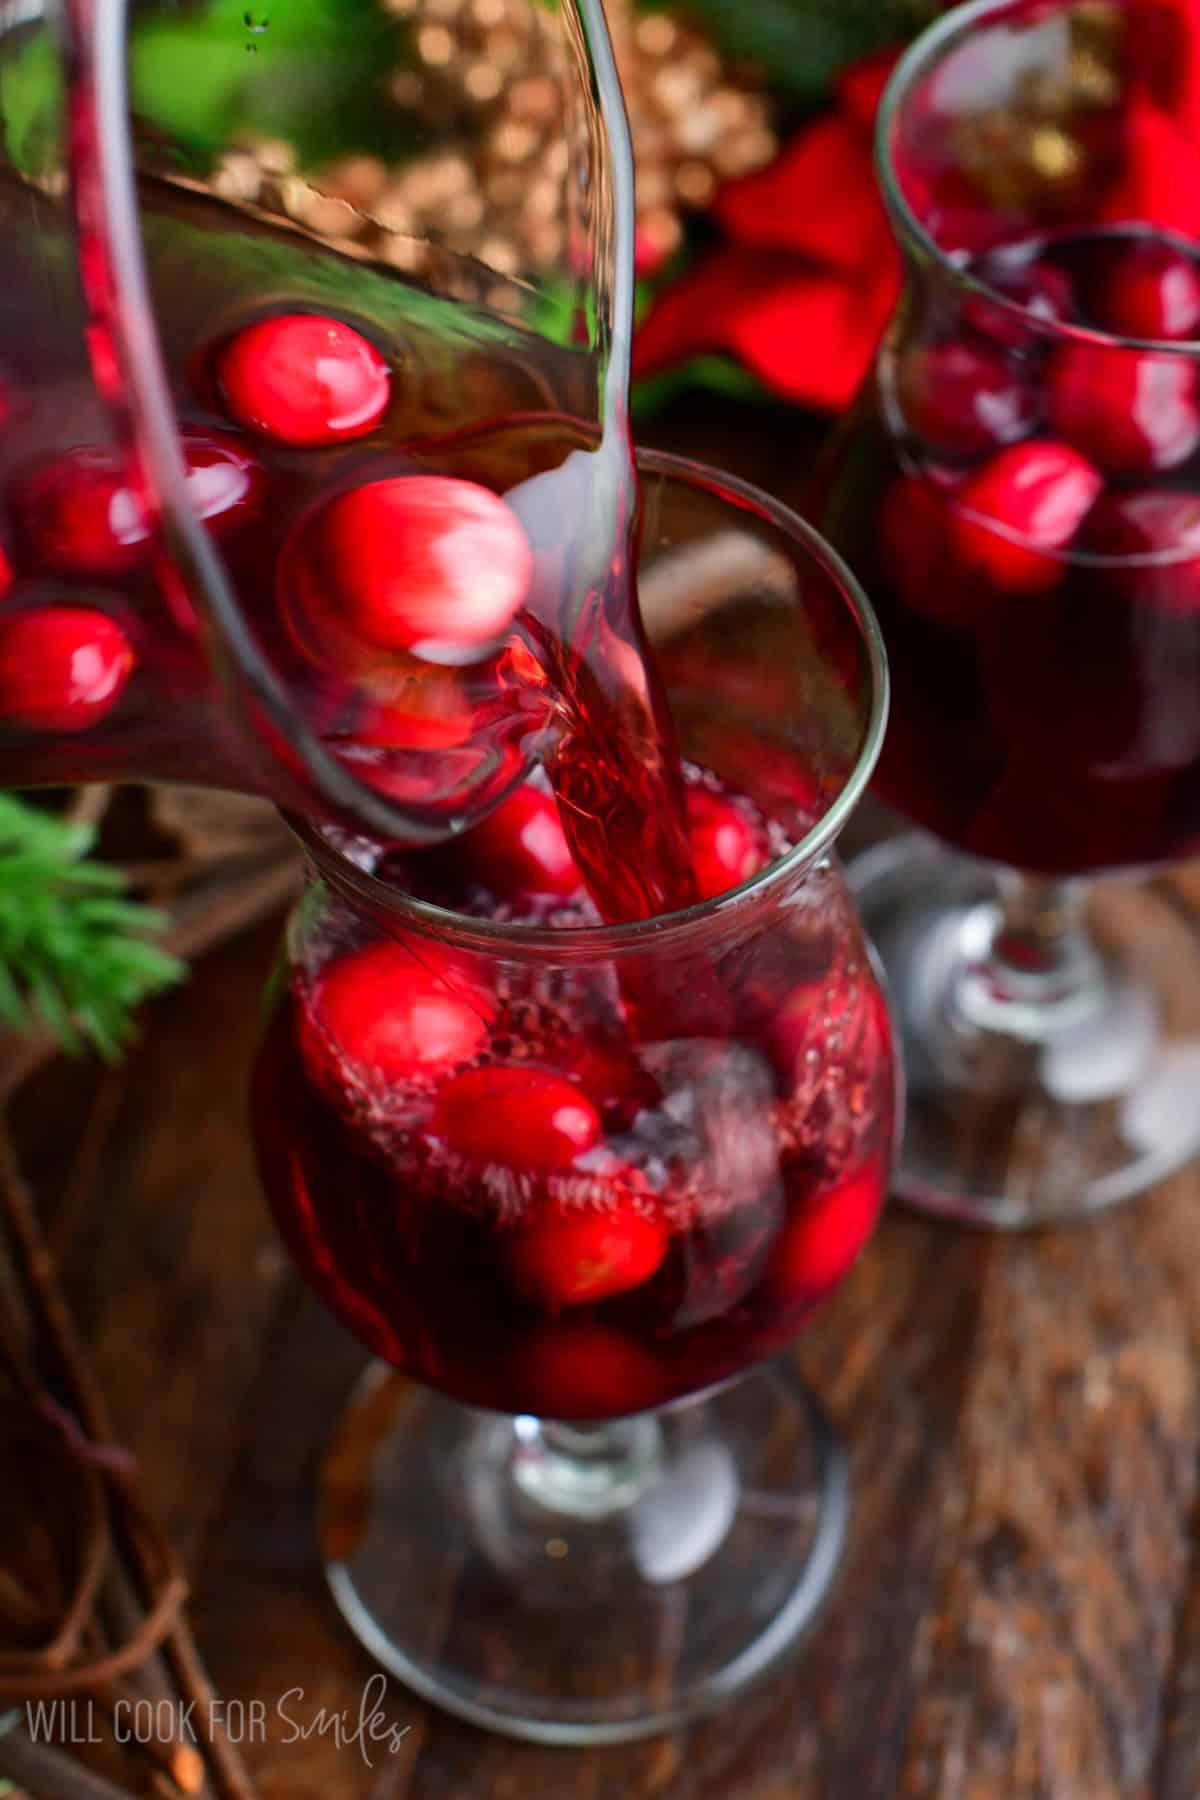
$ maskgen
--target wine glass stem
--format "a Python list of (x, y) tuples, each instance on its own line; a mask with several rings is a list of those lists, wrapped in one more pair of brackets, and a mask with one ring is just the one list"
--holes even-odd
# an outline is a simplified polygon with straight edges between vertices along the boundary
[(1105, 964), (1090, 939), (1085, 917), (1087, 884), (1079, 880), (1061, 880), (1008, 872), (1002, 876), (999, 898), (971, 910), (964, 921), (961, 941), (963, 952), (950, 1003), (959, 1024), (1037, 1044), (1083, 1024), (1104, 1007), (1107, 987)]
[(574, 1425), (542, 1421), (524, 1414), (514, 1421), (515, 1447), (513, 1477), (523, 1493), (548, 1511), (576, 1518), (597, 1519), (619, 1512), (634, 1503), (661, 1474), (665, 1462), (661, 1428), (653, 1414), (597, 1424)]

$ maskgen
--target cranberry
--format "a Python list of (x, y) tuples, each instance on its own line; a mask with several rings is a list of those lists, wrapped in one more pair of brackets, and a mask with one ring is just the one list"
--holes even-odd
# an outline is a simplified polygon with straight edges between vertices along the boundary
[(229, 410), (239, 422), (279, 442), (300, 447), (317, 446), (359, 437), (371, 431), (390, 404), (390, 377), (387, 364), (374, 346), (357, 331), (335, 318), (306, 314), (284, 314), (261, 320), (236, 334), (226, 346), (219, 362), (218, 379)]
[[(1033, 319), (1046, 324), (1067, 323), (1077, 319), (1078, 310), (1071, 280), (1064, 270), (1052, 264), (1035, 262), (1016, 267), (1005, 267), (1001, 261), (982, 264), (976, 273), (994, 292), (1012, 303)], [(962, 317), (975, 329), (998, 344), (1015, 349), (1027, 349), (1032, 331), (1027, 323), (985, 296), (972, 294), (964, 304)]]
[(261, 466), (237, 439), (227, 434), (186, 428), (181, 433), (181, 445), (186, 465), (186, 490), (189, 501), (198, 518), (216, 528), (232, 522), (232, 514), (244, 516), (256, 510), (263, 496), (265, 477)]
[(781, 1001), (770, 1024), (770, 1045), (778, 1069), (789, 1087), (803, 1070), (806, 1058), (813, 1053), (823, 1062), (847, 1061), (859, 1054), (865, 1062), (880, 1052), (889, 1040), (889, 1023), (885, 999), (866, 969), (837, 964), (816, 981), (799, 984)]
[(347, 636), (361, 645), (389, 651), (415, 651), (459, 661), (480, 653), (505, 631), (526, 598), (533, 562), (527, 539), (514, 513), (488, 489), (449, 477), (413, 475), (370, 482), (336, 498), (304, 525), (284, 556), (285, 607), (320, 636), (327, 633), (331, 647)]
[(701, 899), (713, 899), (752, 877), (764, 866), (767, 856), (763, 835), (731, 800), (706, 788), (692, 786), (685, 792), (688, 833), (697, 888)]
[(524, 1409), (540, 1417), (565, 1420), (620, 1418), (658, 1405), (671, 1396), (668, 1378), (655, 1357), (620, 1330), (602, 1323), (572, 1319), (547, 1323), (526, 1336), (510, 1374)]
[(310, 1002), (311, 1019), (304, 1019), (303, 1043), (312, 1071), (321, 1079), (331, 1073), (326, 1038), (341, 1058), (365, 1074), (395, 1083), (471, 1058), (482, 1046), (493, 1009), (489, 1000), (477, 986), (423, 947), (419, 955), (386, 941), (338, 958), (322, 973)]
[(1134, 491), (1108, 493), (1098, 502), (1088, 520), (1084, 542), (1087, 550), (1118, 565), (1104, 570), (1106, 580), (1130, 600), (1144, 602), (1165, 613), (1186, 617), (1200, 617), (1200, 494), (1181, 490), (1148, 488)]
[[(142, 557), (151, 537), (146, 508), (131, 480), (127, 463), (115, 453), (97, 446), (75, 449), (33, 470), (19, 490), (15, 502), (26, 533), (42, 563), (66, 573), (116, 574), (130, 567)], [(186, 466), (186, 493), (199, 519), (214, 525), (228, 522), (230, 514), (251, 511), (260, 499), (264, 480), (261, 469), (235, 440), (224, 435), (187, 430), (180, 435)]]
[(787, 1305), (815, 1299), (843, 1277), (869, 1238), (885, 1197), (884, 1171), (876, 1160), (847, 1172), (791, 1214), (773, 1250), (766, 1276), (766, 1287), (774, 1299)]
[(499, 898), (510, 900), (537, 895), (568, 897), (581, 892), (582, 880), (566, 839), (554, 798), (527, 783), (517, 788), (460, 841), (462, 856), (468, 860), (477, 879)]
[(34, 469), (22, 484), (15, 499), (18, 513), (30, 542), (44, 565), (68, 573), (120, 573), (138, 559), (149, 536), (144, 506), (129, 483), (125, 464), (112, 452), (100, 447), (77, 448)]
[(614, 1201), (591, 1210), (552, 1207), (513, 1232), (507, 1245), (507, 1262), (514, 1283), (532, 1302), (553, 1309), (601, 1301), (641, 1285), (654, 1275), (666, 1254), (668, 1235), (665, 1225), (634, 1196), (619, 1193)]
[(907, 423), (925, 445), (936, 451), (965, 454), (984, 452), (1029, 435), (1038, 421), (1038, 391), (1015, 369), (1011, 360), (996, 350), (952, 341), (909, 351), (903, 360), (899, 380), (901, 405)]
[(1088, 343), (1063, 345), (1051, 358), (1046, 373), (1049, 414), (1056, 430), (1082, 453), (1113, 473), (1132, 475), (1171, 468), (1187, 459), (1200, 443), (1200, 401), (1195, 370), (1181, 355), (1144, 353)]
[(978, 582), (972, 582), (955, 558), (951, 541), (953, 503), (946, 491), (924, 476), (902, 475), (894, 478), (881, 499), (877, 519), (880, 561), (884, 577), (907, 608), (939, 623), (956, 629), (970, 626), (979, 603)]
[(457, 1153), (476, 1162), (510, 1166), (520, 1171), (548, 1173), (569, 1167), (577, 1156), (593, 1146), (601, 1133), (598, 1112), (578, 1087), (554, 1070), (523, 1064), (497, 1064), (468, 1069), (448, 1080), (439, 1091), (431, 1128)]
[(64, 732), (82, 731), (104, 718), (117, 703), (134, 666), (134, 651), (122, 627), (101, 611), (81, 606), (53, 605), (0, 619), (0, 715), (8, 722), (34, 729)]
[(1064, 443), (1039, 439), (1002, 450), (968, 478), (958, 492), (951, 541), (964, 563), (981, 574), (1001, 593), (1030, 594), (1052, 588), (1060, 575), (1055, 553), (1067, 549), (1103, 486), (1103, 476), (1084, 456)]
[(1200, 265), (1191, 257), (1164, 243), (1139, 243), (1120, 256), (1098, 290), (1095, 301), (1096, 319), (1108, 330), (1126, 336), (1145, 339), (1186, 339), (1195, 336), (1200, 326)]

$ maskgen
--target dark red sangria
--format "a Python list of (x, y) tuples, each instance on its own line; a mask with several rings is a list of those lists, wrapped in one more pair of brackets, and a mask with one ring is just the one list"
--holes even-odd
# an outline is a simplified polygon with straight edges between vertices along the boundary
[[(340, 1319), (401, 1375), (370, 1369), (346, 1412), (322, 1491), (325, 1568), (344, 1615), (374, 1656), (421, 1692), (477, 1722), (548, 1741), (604, 1741), (671, 1729), (737, 1691), (799, 1639), (831, 1582), (846, 1523), (844, 1453), (789, 1363), (764, 1363), (847, 1271), (877, 1218), (889, 1171), (895, 1080), (887, 1014), (831, 847), (874, 766), (887, 705), (880, 639), (855, 582), (812, 530), (752, 490), (687, 465), (648, 457), (640, 491), (627, 419), (636, 219), (627, 124), (601, 2), (347, 0), (274, 21), (215, 0), (114, 13), (69, 0), (50, 27), (36, 10), (0, 38), (0, 239), (7, 245), (0, 476), (0, 782), (172, 777), (267, 792), (293, 816), (311, 865), (254, 1079), (254, 1125), (266, 1188), (303, 1272)], [(661, 1647), (686, 1617), (686, 1641), (665, 1671)]]
[[(499, 0), (510, 44), (487, 97), (464, 112), (383, 73), (425, 59), (425, 36), (369, 0), (310, 25), (271, 29), (214, 0), (186, 13), (153, 1), (130, 18), (123, 61), (88, 9), (68, 7), (58, 36), (35, 14), (0, 33), (0, 103), (18, 122), (0, 147), (0, 241), (5, 245), (4, 346), (0, 366), (0, 784), (21, 785), (127, 778), (192, 780), (265, 793), (287, 807), (421, 843), (443, 838), (482, 816), (535, 761), (567, 661), (590, 659), (579, 596), (607, 586), (606, 623), (636, 642), (636, 604), (625, 590), (636, 502), (623, 395), (629, 284), (614, 273), (610, 126), (626, 131), (602, 18), (592, 4)], [(528, 215), (516, 208), (506, 236), (472, 190), (493, 126), (533, 68), (538, 71), (544, 152)], [(418, 446), (530, 418), (543, 424), (465, 475), (451, 452), (423, 460)], [(609, 671), (602, 685), (611, 714), (650, 745), (661, 733), (654, 693)], [(407, 194), (445, 185), (445, 210), (412, 209)], [(181, 70), (202, 64), (208, 74), (196, 107)], [(649, 809), (669, 836), (678, 800)], [(667, 778), (647, 764), (648, 796)]]
[(1092, 942), (1080, 877), (1167, 863), (1200, 851), (1200, 117), (1191, 99), (1200, 51), (1194, 7), (1127, 0), (981, 0), (938, 21), (901, 61), (884, 98), (879, 127), (879, 172), (906, 270), (906, 288), (866, 388), (827, 460), (818, 517), (868, 587), (879, 613), (893, 677), (893, 712), (877, 780), (884, 799), (970, 863), (921, 837), (865, 861), (857, 891), (903, 1019), (911, 1105), (901, 1186), (918, 1203), (987, 1224), (1049, 1223), (1110, 1204), (1156, 1180), (1200, 1147), (1198, 1116), (1171, 1087), (1195, 1046), (1168, 1040), (1133, 946)]
[[(885, 629), (895, 687), (894, 715), (877, 776), (880, 792), (899, 809), (962, 850), (1044, 874), (1068, 874), (1173, 859), (1200, 847), (1200, 716), (1193, 701), (1200, 676), (1200, 359), (1174, 342), (1200, 331), (1200, 243), (1144, 228), (1113, 227), (1020, 241), (958, 259), (962, 305), (932, 304), (920, 323), (911, 313), (879, 353), (870, 413), (855, 417), (853, 465), (829, 507), (829, 529), (842, 543), (858, 532), (854, 555)], [(1134, 347), (1114, 337), (1134, 330), (1160, 347)]]
[(637, 944), (605, 931), (574, 863), (547, 783), (523, 785), (476, 831), (443, 850), (395, 856), (361, 852), (340, 872), (333, 848), (313, 849), (329, 891), (311, 899), (293, 929), (291, 974), (267, 1034), (255, 1082), (255, 1123), (265, 1184), (293, 1255), (324, 1300), (376, 1353), (458, 1399), (503, 1411), (575, 1419), (623, 1416), (713, 1384), (785, 1342), (855, 1261), (882, 1205), (889, 1169), (894, 1074), (885, 1006), (838, 878), (828, 866), (771, 894), (767, 871), (819, 822), (815, 813), (770, 821), (753, 800), (692, 767), (686, 790), (693, 870), (708, 897), (765, 880), (761, 917), (739, 902)]
[[(739, 481), (643, 452), (636, 640), (584, 589), (575, 598), (589, 656), (555, 651), (553, 752), (478, 825), (448, 844), (415, 848), (303, 824), (310, 886), (293, 920), (254, 1075), (252, 1120), (264, 1186), (293, 1257), (323, 1302), (395, 1375), (373, 1369), (349, 1404), (328, 1468), (322, 1515), (328, 1575), (345, 1617), (385, 1668), (467, 1718), (541, 1741), (572, 1743), (636, 1738), (715, 1706), (795, 1644), (827, 1591), (846, 1527), (846, 1467), (835, 1436), (781, 1351), (850, 1269), (875, 1225), (889, 1183), (897, 1086), (889, 1017), (832, 845), (869, 778), (886, 716), (886, 677), (874, 624), (850, 578), (808, 526)], [(686, 1614), (688, 1640), (664, 1689), (655, 1645)], [(648, 696), (641, 714), (612, 709), (625, 681)], [(654, 773), (667, 777), (647, 819)]]
[[(589, 554), (551, 476), (576, 458), (579, 486), (603, 486), (598, 435), (588, 433), (589, 354), (567, 351), (382, 271), (355, 266), (349, 281), (339, 258), (262, 221), (242, 219), (214, 198), (160, 185), (145, 192), (141, 225), (185, 466), (184, 501), (229, 581), (244, 652), (279, 698), (280, 745), (256, 714), (243, 715), (217, 681), (201, 614), (166, 546), (161, 518), (134, 451), (118, 445), (102, 402), (81, 384), (85, 314), (69, 305), (41, 315), (2, 374), (9, 419), (0, 452), (0, 780), (10, 785), (130, 776), (186, 779), (263, 792), (308, 811), (355, 816), (337, 795), (378, 800), (374, 823), (433, 839), (484, 813), (530, 763), (548, 719), (546, 659), (524, 625), (536, 604), (548, 640), (567, 630), (562, 562)], [(9, 258), (7, 304), (16, 318), (34, 317), (55, 235), (33, 230)], [(453, 453), (420, 448), (488, 422), (493, 435), (466, 475)], [(0, 235), (7, 243), (26, 213), (20, 192), (0, 193)], [(504, 444), (503, 422), (529, 411), (545, 422)], [(328, 793), (314, 769), (341, 774)]]

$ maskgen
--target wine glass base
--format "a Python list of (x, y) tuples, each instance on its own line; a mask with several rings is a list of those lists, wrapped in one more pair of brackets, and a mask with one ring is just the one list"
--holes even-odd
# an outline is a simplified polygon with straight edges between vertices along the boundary
[(624, 1479), (599, 1500), (583, 1485), (566, 1513), (553, 1506), (526, 1451), (541, 1431), (537, 1421), (472, 1411), (416, 1386), (381, 1365), (371, 1366), (352, 1398), (323, 1471), (321, 1535), (327, 1574), (336, 1601), (357, 1637), (383, 1667), (427, 1700), (478, 1725), (515, 1737), (561, 1745), (616, 1743), (668, 1731), (712, 1710), (773, 1668), (802, 1638), (832, 1587), (849, 1518), (846, 1454), (819, 1405), (783, 1360), (711, 1392), (621, 1424), (631, 1443)]
[(1186, 1164), (1200, 1149), (1200, 1038), (1163, 1034), (1161, 998), (1136, 965), (1136, 944), (1108, 945), (1095, 953), (1095, 979), (1057, 1012), (1040, 1010), (1009, 1033), (963, 1025), (949, 998), (984, 952), (996, 914), (998, 872), (989, 866), (958, 855), (921, 832), (879, 844), (851, 863), (850, 880), (863, 920), (886, 972), (892, 1011), (906, 1072), (907, 1111), (894, 1191), (915, 1207), (974, 1225), (1011, 1230), (1068, 1224), (1134, 1196)]

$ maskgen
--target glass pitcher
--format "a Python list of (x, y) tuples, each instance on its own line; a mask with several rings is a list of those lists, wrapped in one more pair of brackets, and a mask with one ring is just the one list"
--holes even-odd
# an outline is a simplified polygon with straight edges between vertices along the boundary
[[(57, 13), (7, 4), (0, 50), (0, 232), (5, 262), (0, 459), (0, 784), (29, 785), (131, 777), (184, 780), (263, 793), (305, 815), (349, 817), (379, 834), (421, 842), (468, 825), (513, 783), (536, 752), (545, 712), (516, 616), (555, 534), (500, 502), (535, 475), (607, 472), (610, 495), (628, 452), (595, 429), (621, 411), (630, 274), (613, 259), (614, 225), (633, 195), (627, 132), (600, 6), (485, 0), (428, 10), (347, 0), (258, 13), (222, 0), (194, 8), (79, 1)], [(535, 459), (518, 464), (497, 434), (494, 466), (456, 488), (447, 436), (533, 414), (546, 417)], [(347, 631), (340, 582), (351, 567), (393, 606), (387, 629)], [(464, 619), (441, 638), (421, 624), (412, 558), (458, 598)], [(395, 575), (395, 482), (415, 474), (432, 481)], [(371, 499), (342, 504), (330, 543), (313, 548), (311, 515), (356, 487)], [(543, 480), (532, 488), (565, 535), (571, 515)]]

